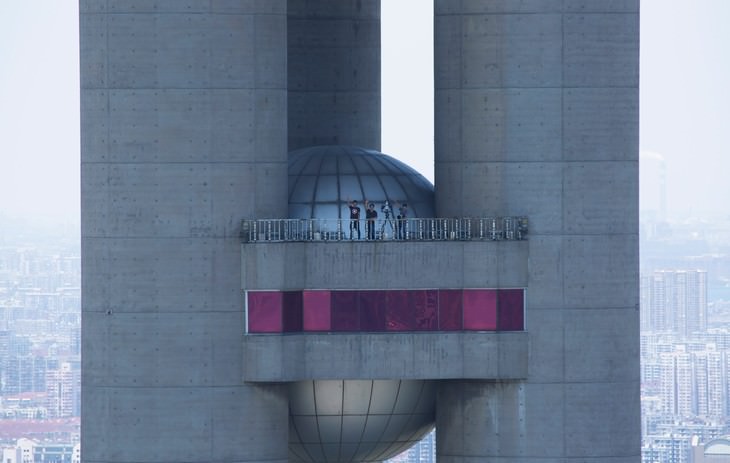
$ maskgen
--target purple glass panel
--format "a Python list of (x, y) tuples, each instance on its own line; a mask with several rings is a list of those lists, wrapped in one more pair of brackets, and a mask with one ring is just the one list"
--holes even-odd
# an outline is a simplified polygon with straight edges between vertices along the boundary
[(392, 331), (457, 331), (461, 330), (484, 331), (524, 331), (524, 289), (497, 290), (493, 289), (443, 290), (426, 290), (296, 291), (252, 291), (247, 293), (248, 307), (248, 331), (252, 333), (271, 333), (313, 331), (362, 331), (369, 332)]
[(425, 290), (425, 305), (423, 314), (421, 318), (417, 317), (416, 321), (420, 329), (431, 331), (435, 331), (438, 330), (438, 290)]
[(323, 291), (303, 291), (302, 299), (303, 303), (303, 331), (331, 331), (331, 291), (321, 290)]
[(332, 317), (331, 327), (333, 331), (357, 331), (359, 328), (358, 291), (332, 291), (331, 313)]
[(282, 332), (282, 293), (278, 291), (256, 291), (252, 292), (248, 292), (248, 331), (252, 333), (275, 333)]
[(359, 291), (360, 331), (385, 331), (386, 295), (387, 291)]
[(386, 292), (386, 329), (389, 331), (413, 331), (415, 323), (413, 313), (413, 308), (410, 303), (409, 290), (390, 290)]
[(414, 290), (410, 292), (410, 298), (414, 314), (414, 330), (419, 331), (431, 331), (436, 330), (438, 325), (437, 318), (437, 313), (438, 295), (436, 290)]
[(498, 331), (520, 331), (524, 330), (524, 289), (498, 290)]
[(497, 328), (496, 318), (497, 314), (497, 291), (484, 289), (470, 289), (463, 292), (463, 306), (464, 330), (495, 331)]
[(463, 326), (462, 321), (462, 305), (463, 301), (462, 290), (438, 290), (438, 329), (442, 331), (457, 331), (462, 330)]
[(303, 309), (302, 295), (302, 291), (287, 291), (283, 293), (283, 332), (301, 332), (303, 328), (302, 317), (302, 307)]

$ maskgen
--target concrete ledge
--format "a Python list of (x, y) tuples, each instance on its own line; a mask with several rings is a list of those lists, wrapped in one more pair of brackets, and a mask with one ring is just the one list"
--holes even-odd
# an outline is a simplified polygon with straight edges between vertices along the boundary
[(287, 335), (245, 335), (243, 343), (243, 382), (281, 382), (322, 379), (479, 379), (504, 380), (527, 379), (528, 332), (469, 332), (447, 333), (434, 333), (303, 334)]

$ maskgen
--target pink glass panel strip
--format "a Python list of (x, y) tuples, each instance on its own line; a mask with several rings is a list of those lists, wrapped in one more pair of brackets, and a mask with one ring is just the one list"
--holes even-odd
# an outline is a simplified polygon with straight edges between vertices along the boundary
[(469, 289), (463, 291), (463, 306), (464, 330), (495, 331), (497, 328), (497, 294), (496, 290)]
[(303, 303), (303, 331), (331, 331), (331, 292), (327, 290), (321, 290), (319, 291), (303, 291), (302, 297)]
[(340, 291), (321, 290), (293, 291), (252, 291), (247, 293), (248, 309), (248, 328), (251, 333), (333, 332), (432, 331), (524, 331), (524, 289), (486, 289), (402, 290), (362, 290)]
[(463, 329), (463, 314), (462, 310), (463, 306), (463, 299), (462, 290), (438, 290), (438, 329), (442, 331), (459, 331)]
[(282, 305), (283, 293), (278, 291), (257, 291), (248, 293), (248, 331), (252, 333), (281, 333), (283, 328), (282, 321)]
[(524, 290), (520, 289), (510, 289), (508, 290), (499, 290), (498, 295), (498, 331), (520, 331), (524, 330)]

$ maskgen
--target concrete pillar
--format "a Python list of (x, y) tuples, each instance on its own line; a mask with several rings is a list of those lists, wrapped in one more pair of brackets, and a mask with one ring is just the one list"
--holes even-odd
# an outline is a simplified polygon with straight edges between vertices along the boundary
[(259, 2), (80, 1), (81, 80), (82, 269), (83, 283), (82, 454), (85, 461), (287, 462), (288, 404), (284, 386), (250, 386), (242, 383), (242, 335), (244, 330), (240, 284), (240, 219), (251, 217), (286, 217), (287, 209), (286, 1), (282, 0)]
[(288, 0), (288, 62), (289, 150), (318, 145), (352, 145), (379, 150), (381, 145), (380, 126), (380, 0)]
[(503, 382), (468, 381), (442, 381), (439, 385), (437, 400), (436, 429), (438, 462), (496, 461), (501, 457), (508, 456), (517, 457), (525, 455), (524, 447), (525, 440), (520, 438), (526, 433), (524, 388), (517, 383)]
[(638, 296), (638, 156), (639, 0), (608, 3), (588, 0), (522, 1), (511, 0), (462, 2), (435, 0), (435, 179), (437, 216), (527, 215), (530, 220), (526, 323), (530, 341), (528, 379), (520, 383), (448, 383), (442, 387), (437, 406), (438, 462), (481, 462), (488, 458), (524, 462), (589, 458), (593, 461), (639, 461), (640, 455)]

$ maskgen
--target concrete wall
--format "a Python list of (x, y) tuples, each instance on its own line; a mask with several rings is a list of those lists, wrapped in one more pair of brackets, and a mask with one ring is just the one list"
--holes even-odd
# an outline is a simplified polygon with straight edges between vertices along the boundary
[(263, 243), (241, 244), (241, 287), (246, 290), (356, 289), (459, 288), (525, 288), (528, 282), (528, 241), (487, 241), (393, 242), (388, 240), (371, 242), (348, 242)]
[(280, 0), (257, 2), (202, 1), (82, 0), (80, 6), (82, 151), (81, 155), (83, 314), (82, 427), (83, 460), (97, 462), (261, 462), (287, 462), (287, 403), (285, 386), (242, 385), (242, 335), (244, 329), (240, 288), (239, 224), (242, 217), (286, 217), (286, 189), (270, 187), (287, 184), (286, 1)]
[(349, 1), (337, 0), (288, 0), (288, 56), (289, 150), (318, 145), (351, 145), (380, 150), (380, 110), (380, 0)]
[(527, 332), (491, 332), (410, 333), (363, 333), (264, 335), (252, 335), (244, 337), (244, 380), (255, 382), (316, 380), (325, 379), (420, 379), (430, 380), (464, 378), (499, 380), (525, 379), (527, 375), (527, 356), (528, 336)]
[(605, 1), (592, 0), (468, 1), (435, 0), (435, 168), (437, 215), (527, 215), (530, 219), (529, 256), (527, 293), (530, 345), (527, 381), (521, 383), (451, 382), (441, 384), (437, 408), (438, 462), (579, 460), (624, 462), (640, 460), (638, 293), (638, 166), (639, 0)]

